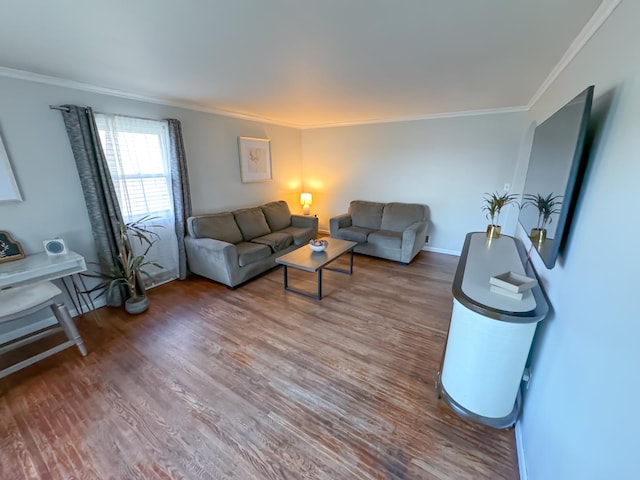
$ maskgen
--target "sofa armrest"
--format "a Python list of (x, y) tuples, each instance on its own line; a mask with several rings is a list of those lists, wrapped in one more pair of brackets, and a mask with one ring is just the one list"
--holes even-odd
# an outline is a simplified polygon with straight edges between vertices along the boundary
[(404, 230), (402, 236), (402, 243), (401, 262), (408, 264), (423, 246), (426, 239), (426, 233), (428, 226), (428, 222), (415, 222)]
[(330, 232), (331, 236), (336, 236), (337, 232), (339, 229), (348, 227), (352, 225), (352, 219), (351, 214), (347, 213), (345, 214), (339, 215), (335, 217), (330, 218)]
[(318, 223), (318, 218), (314, 216), (308, 215), (303, 215), (291, 214), (291, 224), (293, 227), (304, 228), (314, 228), (317, 233)]
[(232, 272), (239, 268), (237, 247), (234, 244), (210, 238), (195, 238), (188, 235), (185, 238), (185, 247), (189, 268), (192, 272), (231, 286), (232, 280)]

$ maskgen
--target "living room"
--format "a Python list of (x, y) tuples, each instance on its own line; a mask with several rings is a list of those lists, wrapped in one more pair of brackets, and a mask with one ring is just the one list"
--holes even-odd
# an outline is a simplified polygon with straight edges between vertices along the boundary
[[(42, 239), (60, 237), (90, 262), (97, 258), (88, 215), (68, 139), (59, 113), (48, 105), (90, 105), (95, 111), (155, 119), (174, 118), (181, 120), (188, 163), (194, 214), (243, 208), (278, 199), (286, 200), (294, 213), (301, 213), (299, 198), (302, 191), (313, 193), (312, 213), (318, 216), (321, 230), (328, 231), (329, 218), (345, 211), (352, 199), (425, 203), (432, 210), (427, 251), (452, 257), (460, 253), (466, 232), (484, 230), (487, 222), (481, 210), (482, 194), (510, 185), (511, 192), (522, 192), (526, 175), (533, 122), (541, 122), (588, 85), (595, 85), (593, 121), (594, 142), (567, 244), (556, 268), (549, 270), (534, 256), (535, 266), (554, 311), (540, 327), (532, 354), (532, 378), (525, 396), (523, 412), (515, 430), (521, 476), (531, 479), (564, 478), (633, 478), (637, 476), (633, 458), (638, 420), (610, 401), (625, 404), (638, 398), (635, 367), (639, 359), (634, 340), (638, 335), (628, 255), (640, 228), (632, 218), (640, 149), (635, 131), (640, 117), (639, 35), (636, 26), (640, 5), (630, 0), (597, 4), (550, 67), (525, 102), (486, 111), (392, 117), (392, 121), (345, 121), (343, 126), (320, 120), (307, 126), (254, 118), (243, 112), (225, 115), (212, 109), (181, 106), (130, 92), (126, 97), (115, 84), (75, 79), (73, 73), (33, 70), (5, 62), (0, 69), (0, 133), (23, 197), (22, 203), (0, 203), (0, 229), (11, 232), (28, 254), (42, 251)], [(273, 180), (245, 185), (240, 180), (237, 137), (270, 138)], [(517, 224), (517, 211), (506, 211), (505, 232), (527, 239)], [(2, 50), (9, 50), (10, 40), (2, 37)], [(550, 17), (560, 7), (548, 3)], [(604, 245), (603, 239), (615, 237), (613, 246)], [(616, 204), (607, 205), (613, 193)]]

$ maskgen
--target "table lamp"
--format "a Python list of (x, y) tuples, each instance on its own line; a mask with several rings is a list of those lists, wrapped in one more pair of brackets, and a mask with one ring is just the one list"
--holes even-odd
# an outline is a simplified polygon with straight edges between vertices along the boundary
[(300, 198), (300, 202), (302, 206), (303, 204), (303, 214), (305, 215), (309, 215), (310, 211), (309, 207), (312, 203), (312, 194), (308, 193), (301, 193)]

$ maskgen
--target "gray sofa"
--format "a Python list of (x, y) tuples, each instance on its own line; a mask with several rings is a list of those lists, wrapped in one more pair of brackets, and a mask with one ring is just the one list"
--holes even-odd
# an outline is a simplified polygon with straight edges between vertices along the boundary
[(347, 213), (330, 219), (330, 229), (331, 237), (358, 242), (353, 251), (360, 253), (397, 261), (407, 264), (414, 258), (424, 245), (429, 222), (429, 210), (426, 205), (401, 203), (380, 203), (356, 200), (351, 202)]
[(317, 237), (318, 219), (312, 216), (292, 215), (285, 201), (276, 201), (257, 207), (213, 214), (189, 217), (187, 223), (188, 234), (185, 238), (185, 246), (189, 268), (192, 272), (229, 286), (234, 287), (276, 266), (275, 259), (279, 256), (304, 244)]

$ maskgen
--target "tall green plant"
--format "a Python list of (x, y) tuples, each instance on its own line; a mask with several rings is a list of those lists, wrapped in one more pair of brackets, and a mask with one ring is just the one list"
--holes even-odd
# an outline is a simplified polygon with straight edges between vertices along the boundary
[(538, 211), (537, 229), (542, 230), (549, 224), (552, 222), (552, 215), (560, 213), (562, 204), (559, 200), (563, 195), (555, 195), (554, 197), (553, 192), (545, 197), (539, 194), (527, 194), (523, 195), (524, 202), (522, 205), (522, 210), (528, 206), (534, 206)]
[[(136, 300), (144, 296), (145, 292), (141, 279), (142, 275), (150, 276), (144, 270), (145, 266), (152, 265), (158, 268), (165, 268), (156, 261), (146, 261), (146, 256), (153, 245), (159, 238), (158, 234), (149, 228), (156, 227), (162, 227), (162, 225), (146, 224), (157, 217), (145, 216), (139, 219), (126, 223), (119, 223), (120, 242), (121, 246), (119, 252), (114, 258), (114, 264), (110, 271), (83, 274), (88, 277), (102, 279), (102, 282), (85, 293), (99, 292), (96, 298), (106, 294), (108, 299), (112, 294), (113, 290), (119, 286), (125, 286), (130, 298)], [(138, 255), (133, 254), (130, 244), (130, 239), (136, 239), (141, 245), (146, 245), (142, 254)]]
[(517, 205), (518, 204), (516, 195), (506, 193), (500, 194), (496, 193), (485, 193), (484, 200), (485, 204), (481, 209), (486, 212), (486, 217), (490, 222), (492, 226), (500, 226), (499, 220), (502, 209), (508, 205), (513, 204)]
[(129, 241), (132, 237), (138, 240), (141, 246), (146, 244), (146, 247), (142, 255), (145, 256), (154, 243), (159, 239), (159, 235), (149, 228), (162, 228), (165, 226), (158, 224), (147, 224), (147, 222), (154, 220), (159, 217), (152, 217), (147, 215), (136, 220), (123, 224), (119, 224), (122, 243), (128, 248), (130, 248)]

